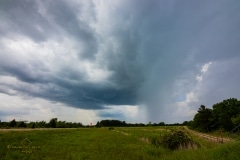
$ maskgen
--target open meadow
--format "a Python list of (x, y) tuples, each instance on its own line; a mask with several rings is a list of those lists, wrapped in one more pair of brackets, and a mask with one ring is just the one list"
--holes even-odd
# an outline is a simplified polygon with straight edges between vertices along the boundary
[[(222, 144), (204, 139), (191, 133), (190, 136), (198, 145), (198, 147), (186, 149), (171, 150), (163, 147), (162, 145), (157, 146), (152, 143), (153, 139), (161, 138), (163, 135), (171, 131), (171, 129), (176, 129), (176, 127), (126, 127), (106, 128), (89, 128), (67, 129), (32, 129), (0, 130), (0, 159), (3, 160), (31, 159), (40, 160), (97, 160), (142, 160), (182, 160), (223, 160), (227, 159), (232, 160), (240, 159), (240, 142), (234, 140)], [(189, 132), (186, 129), (185, 132)]]

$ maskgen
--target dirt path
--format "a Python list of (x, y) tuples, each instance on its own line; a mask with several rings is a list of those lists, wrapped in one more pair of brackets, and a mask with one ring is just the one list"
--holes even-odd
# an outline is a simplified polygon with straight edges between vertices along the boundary
[(189, 128), (185, 126), (184, 128), (189, 132), (193, 134), (198, 136), (198, 137), (206, 139), (213, 142), (222, 143), (230, 142), (232, 140), (228, 138), (226, 138), (213, 136), (206, 134), (191, 130)]

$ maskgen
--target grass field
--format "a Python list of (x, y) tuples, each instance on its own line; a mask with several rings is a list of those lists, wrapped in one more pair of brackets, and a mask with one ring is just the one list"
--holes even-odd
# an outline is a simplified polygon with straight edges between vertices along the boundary
[(37, 160), (86, 160), (90, 159), (97, 160), (142, 160), (187, 160), (226, 160), (224, 159), (235, 160), (240, 159), (240, 142), (236, 141), (222, 144), (215, 143), (207, 141), (193, 135), (193, 139), (199, 143), (201, 147), (197, 149), (185, 149), (173, 151), (162, 147), (156, 147), (150, 143), (153, 137), (161, 137), (162, 134), (168, 132), (169, 128), (161, 127), (140, 127), (138, 128), (114, 128), (112, 131), (107, 128), (91, 128), (69, 129), (49, 129), (41, 130), (19, 131), (0, 131), (0, 160), (34, 159)]

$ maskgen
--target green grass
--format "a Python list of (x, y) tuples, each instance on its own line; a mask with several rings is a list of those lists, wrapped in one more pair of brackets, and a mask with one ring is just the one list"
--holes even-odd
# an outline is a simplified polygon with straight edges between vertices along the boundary
[[(114, 128), (114, 130), (108, 130), (108, 128), (95, 128), (73, 129), (44, 130), (22, 131), (16, 131), (0, 132), (0, 160), (26, 159), (27, 160), (31, 159), (42, 160), (96, 160), (136, 160), (159, 160), (157, 159), (166, 160), (202, 160), (206, 159), (207, 160), (240, 159), (240, 142), (233, 142), (225, 144), (218, 144), (209, 142), (194, 136), (192, 138), (202, 146), (198, 149), (190, 149), (171, 151), (162, 147), (156, 147), (151, 144), (151, 138), (155, 137), (159, 137), (168, 131), (169, 128), (161, 127), (140, 127), (138, 128)], [(30, 147), (41, 147), (38, 149), (9, 149), (8, 145), (17, 146), (22, 146), (22, 141), (26, 138), (31, 141)], [(21, 151), (26, 151), (27, 150), (32, 153), (24, 153)]]

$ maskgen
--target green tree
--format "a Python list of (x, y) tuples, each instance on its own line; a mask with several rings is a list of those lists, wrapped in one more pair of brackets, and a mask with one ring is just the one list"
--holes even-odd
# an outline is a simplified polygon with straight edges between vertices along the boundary
[(24, 128), (28, 127), (27, 126), (24, 121), (22, 121), (18, 123), (18, 127)]
[(227, 131), (229, 131), (235, 127), (237, 125), (233, 123), (235, 123), (237, 119), (237, 117), (240, 113), (240, 101), (239, 101), (235, 98), (229, 98), (231, 99), (223, 100), (222, 102), (214, 104), (213, 107), (214, 124), (216, 127), (217, 128), (222, 128)]
[(165, 123), (163, 122), (161, 122), (157, 125), (161, 126), (165, 126)]
[(65, 121), (57, 121), (57, 123), (56, 127), (59, 128), (67, 128), (67, 125)]
[(32, 129), (36, 127), (36, 123), (34, 122), (30, 122), (27, 126), (28, 128), (32, 128)]
[(208, 132), (212, 130), (211, 125), (212, 127), (213, 120), (212, 109), (207, 108), (203, 105), (201, 105), (198, 111), (198, 112), (194, 117), (194, 125), (193, 127), (197, 128), (199, 130), (204, 132)]
[(9, 122), (9, 127), (15, 127), (17, 124), (16, 120), (14, 118), (13, 120)]
[(54, 128), (56, 128), (57, 124), (57, 118), (52, 118), (49, 123), (49, 127)]
[(99, 120), (96, 124), (96, 127), (101, 127), (100, 124)]
[(183, 126), (187, 126), (189, 122), (188, 121), (184, 121), (182, 124)]
[(102, 126), (107, 127), (113, 126), (114, 127), (127, 126), (127, 124), (124, 120), (123, 122), (118, 120), (104, 120), (100, 121), (98, 124), (97, 122), (97, 126), (104, 127)]
[(36, 122), (35, 125), (36, 128), (43, 128), (47, 127), (47, 123), (44, 121), (39, 121), (41, 122)]
[(233, 124), (236, 126), (240, 125), (240, 114), (238, 115), (234, 118), (231, 119)]

